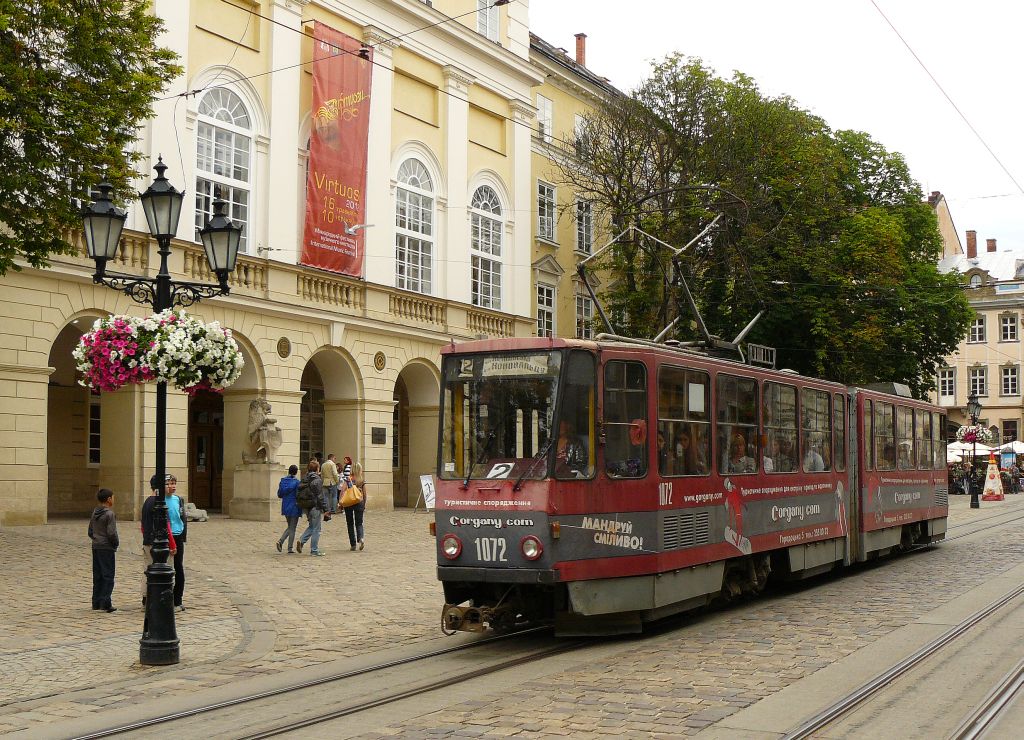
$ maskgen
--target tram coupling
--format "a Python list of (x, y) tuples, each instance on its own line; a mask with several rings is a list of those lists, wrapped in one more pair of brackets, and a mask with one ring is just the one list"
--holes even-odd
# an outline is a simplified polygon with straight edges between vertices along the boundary
[(483, 632), (489, 628), (498, 630), (511, 628), (515, 625), (517, 614), (515, 609), (510, 605), (503, 605), (494, 607), (484, 606), (479, 607), (471, 606), (465, 607), (453, 604), (445, 604), (442, 611), (442, 631), (449, 635), (458, 631), (473, 632)]

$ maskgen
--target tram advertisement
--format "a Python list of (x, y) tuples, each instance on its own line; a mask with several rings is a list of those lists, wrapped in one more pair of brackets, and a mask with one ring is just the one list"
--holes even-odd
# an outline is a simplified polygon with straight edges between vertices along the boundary
[(312, 105), (312, 121), (306, 191), (306, 212), (301, 264), (357, 277), (362, 276), (364, 255), (364, 231), (350, 228), (365, 223), (365, 193), (367, 162), (372, 49), (365, 49), (358, 40), (317, 21), (314, 26)]

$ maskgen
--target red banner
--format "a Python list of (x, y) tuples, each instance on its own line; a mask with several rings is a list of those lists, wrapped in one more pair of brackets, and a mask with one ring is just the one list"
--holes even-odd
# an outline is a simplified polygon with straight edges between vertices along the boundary
[(362, 277), (364, 253), (365, 194), (372, 50), (367, 50), (368, 59), (360, 56), (362, 45), (358, 40), (316, 21), (314, 28), (314, 59), (313, 72), (311, 141), (306, 191), (306, 215), (301, 264), (358, 277)]

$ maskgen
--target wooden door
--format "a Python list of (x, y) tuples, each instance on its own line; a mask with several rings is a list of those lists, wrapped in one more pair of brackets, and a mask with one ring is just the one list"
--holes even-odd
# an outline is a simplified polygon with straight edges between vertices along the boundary
[(198, 508), (217, 511), (222, 510), (223, 440), (223, 400), (219, 393), (199, 393), (190, 401), (189, 434), (189, 498)]

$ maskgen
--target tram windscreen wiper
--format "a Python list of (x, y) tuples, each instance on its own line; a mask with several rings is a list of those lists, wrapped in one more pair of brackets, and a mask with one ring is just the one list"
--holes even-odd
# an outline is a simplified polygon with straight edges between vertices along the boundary
[(513, 487), (513, 491), (516, 492), (520, 490), (523, 480), (532, 473), (537, 463), (547, 455), (555, 439), (555, 436), (550, 436), (543, 446), (533, 458), (525, 470), (516, 481)]
[(468, 484), (472, 476), (472, 473), (476, 466), (484, 462), (488, 457), (492, 446), (497, 436), (496, 429), (491, 429), (487, 434), (486, 439), (479, 455), (475, 462), (467, 471), (467, 474), (463, 482), (462, 487), (464, 489), (468, 488)]

